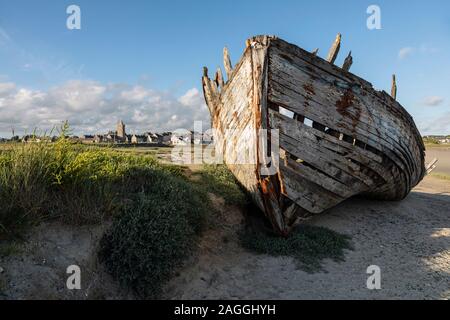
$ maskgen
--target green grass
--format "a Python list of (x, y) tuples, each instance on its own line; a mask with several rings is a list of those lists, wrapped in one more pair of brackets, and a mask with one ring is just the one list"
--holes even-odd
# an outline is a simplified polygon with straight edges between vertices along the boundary
[(435, 177), (439, 179), (446, 180), (450, 180), (450, 175), (448, 174), (436, 172), (433, 172), (429, 175)]
[(211, 192), (223, 198), (227, 204), (240, 205), (246, 205), (249, 200), (239, 185), (235, 177), (225, 165), (203, 165), (201, 170), (193, 175), (199, 178), (194, 180), (197, 185), (206, 192)]
[(123, 180), (127, 173), (137, 168), (148, 170), (161, 170), (177, 176), (182, 175), (180, 167), (161, 165), (153, 155), (126, 153), (111, 148), (74, 144), (65, 138), (68, 127), (63, 127), (60, 139), (55, 143), (22, 143), (8, 144), (7, 148), (0, 149), (0, 222), (0, 238), (14, 237), (28, 227), (49, 219), (59, 219), (66, 223), (75, 224), (94, 224), (121, 212), (121, 208), (130, 194), (124, 187)]
[(0, 234), (12, 234), (16, 231), (20, 231), (24, 227), (38, 223), (44, 219), (59, 218), (68, 223), (81, 224), (98, 223), (115, 212), (127, 190), (121, 190), (121, 179), (126, 172), (136, 167), (155, 168), (160, 166), (153, 157), (140, 157), (95, 149), (89, 149), (73, 146), (63, 139), (56, 144), (21, 144), (8, 151), (0, 153), (0, 200), (2, 204), (0, 208)]
[(426, 142), (425, 147), (427, 150), (430, 149), (437, 149), (435, 148), (440, 149), (450, 149), (450, 144), (443, 144), (431, 143), (427, 143)]
[(349, 236), (343, 235), (326, 228), (320, 227), (303, 225), (295, 229), (286, 239), (267, 232), (258, 231), (242, 232), (240, 236), (243, 247), (253, 252), (260, 254), (265, 254), (277, 257), (281, 256), (295, 258), (299, 268), (307, 272), (311, 273), (319, 271), (324, 271), (322, 267), (322, 263), (324, 259), (331, 259), (335, 261), (344, 261), (344, 250), (351, 250), (352, 247)]

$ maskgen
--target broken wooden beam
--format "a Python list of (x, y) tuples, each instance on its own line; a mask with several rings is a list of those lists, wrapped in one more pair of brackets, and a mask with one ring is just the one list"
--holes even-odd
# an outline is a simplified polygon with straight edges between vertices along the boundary
[(227, 79), (228, 81), (231, 77), (233, 71), (231, 61), (229, 54), (228, 48), (226, 47), (224, 47), (223, 51), (223, 55), (224, 65), (225, 71), (227, 75)]
[(392, 78), (391, 95), (394, 100), (396, 100), (397, 93), (397, 89), (396, 78), (395, 73), (392, 77)]
[(218, 68), (215, 75), (215, 81), (218, 88), (223, 88), (224, 86), (224, 82), (223, 75), (221, 69), (222, 68)]
[(208, 74), (208, 69), (207, 67), (203, 67), (203, 71), (202, 84), (204, 95), (211, 113), (215, 112), (215, 109), (217, 101), (219, 95), (218, 88), (215, 81), (209, 79)]
[(431, 173), (436, 167), (436, 162), (437, 164), (438, 160), (439, 159), (435, 158), (427, 165), (426, 166), (426, 173), (427, 175)]
[(335, 61), (338, 55), (340, 48), (341, 39), (341, 35), (342, 34), (338, 33), (334, 42), (328, 54), (327, 60), (328, 62), (333, 64)]
[(353, 59), (351, 55), (351, 50), (345, 60), (342, 68), (343, 70), (348, 72), (349, 71), (351, 66), (353, 62)]

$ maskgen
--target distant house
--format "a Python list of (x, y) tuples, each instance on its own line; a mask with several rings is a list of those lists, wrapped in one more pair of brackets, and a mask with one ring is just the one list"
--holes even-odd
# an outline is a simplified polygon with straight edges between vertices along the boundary
[(109, 132), (103, 137), (103, 141), (106, 142), (114, 143), (116, 142), (120, 142), (121, 138), (118, 137), (116, 133), (117, 132)]
[(191, 135), (190, 133), (182, 134), (178, 134), (174, 133), (171, 137), (171, 141), (170, 139), (172, 145), (188, 145), (192, 143), (191, 139)]
[(156, 133), (147, 132), (146, 134), (147, 140), (148, 143), (165, 144), (172, 144), (172, 132)]
[(98, 134), (94, 135), (94, 137), (93, 142), (95, 143), (99, 143), (103, 142), (104, 137), (103, 135), (99, 135)]
[(171, 135), (171, 144), (174, 145), (185, 145), (192, 144), (199, 145), (208, 144), (212, 143), (213, 139), (212, 135), (210, 134), (191, 131), (184, 133), (176, 133)]
[(103, 136), (103, 142), (114, 143), (129, 143), (131, 139), (131, 136), (129, 135), (125, 135), (121, 136), (117, 134), (118, 133), (114, 131), (110, 131), (110, 132)]
[(131, 143), (134, 144), (146, 143), (147, 141), (147, 136), (143, 135), (139, 135), (133, 134), (131, 138)]
[(26, 135), (22, 137), (21, 141), (24, 142), (28, 143), (33, 142), (41, 142), (41, 138), (37, 136), (33, 135)]
[(84, 143), (94, 143), (95, 141), (95, 136), (93, 135), (82, 135), (80, 138), (81, 142)]
[(162, 138), (161, 140), (162, 135), (161, 135), (157, 133), (153, 133), (149, 132), (145, 134), (147, 142), (150, 143), (161, 143)]
[(450, 142), (450, 136), (438, 135), (432, 135), (428, 136), (424, 136), (423, 138), (426, 143), (432, 143), (445, 144), (449, 144)]
[(160, 135), (160, 143), (165, 144), (170, 144), (171, 140), (172, 134), (171, 132), (165, 132)]

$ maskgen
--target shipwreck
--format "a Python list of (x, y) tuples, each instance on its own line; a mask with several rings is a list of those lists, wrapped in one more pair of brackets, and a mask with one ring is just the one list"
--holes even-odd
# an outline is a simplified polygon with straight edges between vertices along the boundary
[[(224, 53), (225, 80), (219, 67), (212, 80), (208, 75), (208, 69), (204, 68), (202, 81), (205, 99), (211, 114), (216, 152), (222, 154), (224, 161), (244, 188), (248, 190), (257, 206), (264, 212), (277, 234), (286, 235), (297, 224), (312, 215), (321, 213), (349, 198), (358, 195), (385, 200), (401, 200), (421, 181), (426, 173), (424, 161), (425, 149), (422, 139), (411, 116), (396, 100), (397, 85), (393, 75), (391, 94), (375, 90), (372, 85), (349, 71), (353, 60), (350, 52), (341, 68), (334, 64), (340, 48), (341, 36), (339, 33), (326, 59), (319, 57), (317, 51), (309, 52), (273, 36), (257, 36), (247, 40), (245, 50), (240, 60), (233, 69), (226, 47)], [(254, 160), (243, 164), (236, 160), (244, 153)], [(269, 165), (276, 165), (276, 171), (269, 174), (260, 168)], [(263, 129), (269, 133), (263, 137), (257, 133)], [(271, 140), (277, 138), (276, 151)]]

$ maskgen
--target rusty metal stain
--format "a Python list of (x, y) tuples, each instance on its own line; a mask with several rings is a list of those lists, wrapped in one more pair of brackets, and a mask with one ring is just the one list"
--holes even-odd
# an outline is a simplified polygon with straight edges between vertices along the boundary
[[(353, 103), (355, 96), (351, 88), (350, 88), (345, 91), (345, 92), (341, 97), (341, 99), (336, 102), (336, 111), (344, 117), (352, 120), (353, 131), (354, 130), (359, 122), (361, 114), (361, 110), (356, 106), (358, 105)], [(355, 114), (354, 114), (349, 111), (349, 108), (353, 108), (355, 110)]]
[(311, 95), (315, 95), (315, 91), (313, 86), (312, 83), (307, 83), (302, 86), (305, 91), (306, 91), (308, 95), (313, 96)]

